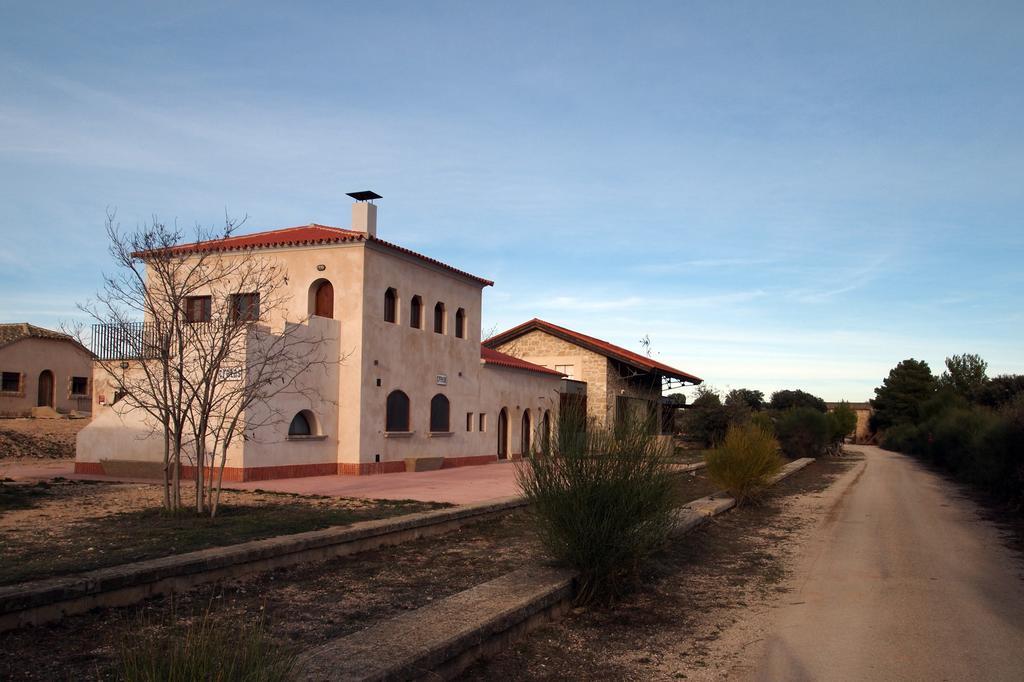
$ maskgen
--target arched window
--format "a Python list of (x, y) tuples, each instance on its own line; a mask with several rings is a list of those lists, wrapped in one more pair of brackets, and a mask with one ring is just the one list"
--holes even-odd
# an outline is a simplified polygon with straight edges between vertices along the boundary
[(412, 297), (410, 305), (410, 327), (418, 329), (422, 329), (423, 325), (423, 306), (421, 297), (418, 294)]
[(455, 336), (458, 338), (465, 338), (465, 312), (463, 308), (459, 308), (457, 311), (455, 321), (456, 326), (455, 331)]
[(296, 414), (293, 418), (289, 426), (288, 433), (288, 437), (297, 436), (310, 436), (315, 434), (315, 420), (309, 411), (303, 410)]
[(445, 395), (441, 394), (437, 394), (431, 399), (430, 408), (430, 432), (437, 432), (446, 433), (450, 431), (450, 406), (449, 401)]
[(544, 412), (542, 423), (542, 431), (541, 435), (542, 441), (541, 447), (544, 452), (549, 451), (551, 446), (551, 438), (552, 434), (551, 413), (549, 409)]
[(410, 405), (408, 396), (400, 390), (394, 390), (388, 396), (386, 402), (386, 431), (393, 432), (405, 432), (410, 431)]
[(528, 409), (524, 411), (522, 418), (521, 431), (521, 452), (524, 457), (530, 456), (532, 428), (530, 411)]
[(388, 288), (385, 293), (384, 306), (384, 321), (391, 323), (396, 323), (398, 318), (398, 296), (397, 291), (393, 288)]
[(332, 283), (325, 279), (318, 279), (311, 285), (309, 293), (309, 315), (327, 318), (333, 318), (334, 306), (334, 291)]
[(442, 302), (437, 302), (434, 309), (434, 332), (438, 334), (445, 334), (445, 320), (446, 314), (445, 304)]

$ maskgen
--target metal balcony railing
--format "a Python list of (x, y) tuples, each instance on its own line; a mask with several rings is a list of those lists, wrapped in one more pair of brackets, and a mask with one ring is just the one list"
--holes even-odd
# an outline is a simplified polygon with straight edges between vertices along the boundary
[(155, 359), (160, 357), (160, 332), (159, 325), (155, 323), (135, 322), (137, 323), (107, 324), (93, 324), (91, 344), (93, 352), (99, 360), (136, 360)]

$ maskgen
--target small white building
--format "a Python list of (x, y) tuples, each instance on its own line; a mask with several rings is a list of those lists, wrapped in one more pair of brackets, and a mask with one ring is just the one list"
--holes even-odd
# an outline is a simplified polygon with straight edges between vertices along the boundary
[[(551, 427), (557, 411), (561, 373), (481, 346), (481, 291), (493, 282), (378, 238), (373, 201), (356, 201), (351, 230), (314, 224), (191, 244), (182, 248), (223, 258), (273, 258), (287, 269), (287, 307), (284, 319), (258, 319), (272, 330), (284, 324), (301, 324), (324, 340), (322, 347), (340, 361), (303, 379), (321, 398), (281, 397), (273, 410), (293, 416), (276, 425), (259, 425), (252, 437), (237, 441), (229, 452), (224, 480), (254, 480), (317, 475), (390, 473), (415, 468), (482, 464), (519, 456)], [(78, 435), (76, 473), (160, 476), (163, 453), (162, 438), (143, 414), (118, 408), (111, 383), (97, 364), (93, 384), (93, 422)], [(199, 317), (225, 301), (197, 300), (189, 304)]]

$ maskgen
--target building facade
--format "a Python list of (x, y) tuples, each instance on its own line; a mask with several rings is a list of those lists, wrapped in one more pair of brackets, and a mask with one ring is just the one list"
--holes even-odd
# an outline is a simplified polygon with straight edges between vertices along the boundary
[(565, 394), (585, 395), (586, 412), (590, 421), (601, 427), (612, 427), (624, 419), (650, 418), (663, 427), (661, 431), (667, 435), (670, 419), (662, 399), (663, 389), (700, 384), (703, 379), (605, 341), (536, 318), (485, 340), (485, 346), (564, 374), (567, 380)]
[(29, 416), (34, 412), (44, 414), (77, 412), (86, 414), (91, 408), (92, 378), (92, 354), (68, 335), (25, 323), (0, 324), (0, 416)]
[[(299, 381), (308, 390), (275, 397), (273, 404), (259, 407), (284, 417), (278, 421), (253, 417), (260, 425), (229, 451), (225, 480), (251, 480), (314, 475), (383, 473), (487, 463), (521, 456), (553, 421), (558, 408), (560, 373), (481, 346), (481, 291), (493, 283), (376, 237), (376, 205), (360, 200), (353, 207), (353, 229), (310, 225), (182, 246), (221, 258), (270, 258), (287, 272), (283, 306), (257, 318), (269, 335), (288, 325), (296, 326), (335, 362), (309, 370)], [(119, 408), (112, 398), (113, 389), (104, 372), (97, 370), (93, 422), (78, 437), (76, 471), (93, 473), (126, 472), (138, 475), (159, 475), (163, 444), (143, 415)], [(201, 316), (222, 301), (195, 301), (195, 314)]]

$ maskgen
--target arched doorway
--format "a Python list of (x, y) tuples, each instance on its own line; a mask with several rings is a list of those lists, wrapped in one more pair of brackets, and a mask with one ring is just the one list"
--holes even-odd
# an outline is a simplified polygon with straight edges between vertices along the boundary
[(529, 409), (528, 409), (523, 412), (521, 427), (521, 453), (523, 457), (527, 457), (530, 455), (532, 430), (531, 423), (531, 417)]
[(310, 315), (328, 318), (333, 318), (334, 306), (334, 292), (332, 283), (324, 279), (315, 281), (311, 287), (310, 306)]
[(39, 374), (38, 389), (38, 398), (37, 405), (41, 407), (54, 407), (54, 376), (52, 371), (48, 370), (44, 370)]
[(509, 423), (507, 409), (503, 408), (499, 413), (497, 430), (498, 440), (498, 459), (508, 459), (508, 447)]
[(547, 452), (551, 446), (551, 414), (550, 410), (545, 410), (542, 421), (542, 442), (541, 447), (542, 451)]

